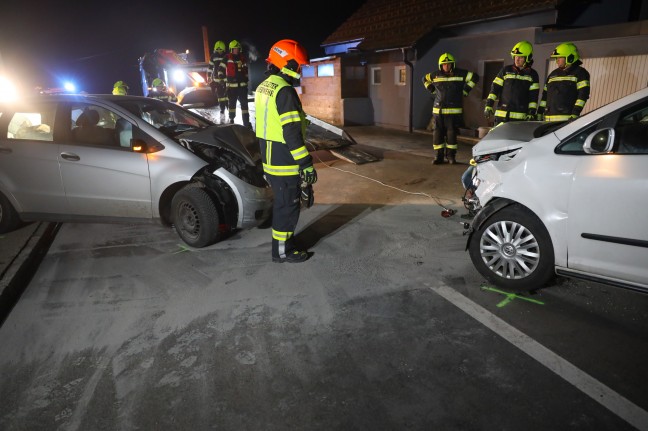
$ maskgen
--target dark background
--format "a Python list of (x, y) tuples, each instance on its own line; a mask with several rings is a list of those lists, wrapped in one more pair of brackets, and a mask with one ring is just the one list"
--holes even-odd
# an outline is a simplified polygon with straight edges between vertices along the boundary
[(102, 1), (27, 1), (5, 0), (0, 7), (0, 73), (4, 72), (25, 91), (39, 85), (44, 88), (60, 87), (65, 80), (76, 82), (77, 90), (92, 93), (111, 93), (114, 81), (123, 80), (129, 84), (131, 94), (140, 94), (138, 59), (146, 52), (159, 48), (172, 49), (181, 53), (189, 49), (192, 61), (204, 61), (202, 27), (207, 26), (210, 54), (216, 40), (224, 40), (226, 45), (233, 39), (240, 41), (250, 59), (252, 85), (261, 81), (265, 67), (264, 59), (273, 43), (284, 38), (295, 39), (305, 46), (311, 58), (324, 57), (324, 51), (320, 44), (363, 4), (365, 0), (348, 0), (334, 5), (302, 3), (289, 8), (288, 3), (203, 1), (189, 0), (172, 2)]

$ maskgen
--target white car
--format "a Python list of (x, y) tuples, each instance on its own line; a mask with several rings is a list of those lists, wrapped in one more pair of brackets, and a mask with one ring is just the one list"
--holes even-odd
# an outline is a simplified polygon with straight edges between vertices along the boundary
[(515, 122), (503, 124), (494, 129), (473, 148), (473, 157), (477, 163), (473, 182), (476, 186), (477, 213), (468, 230), (467, 248), (475, 268), (488, 280), (501, 287), (520, 291), (537, 289), (548, 284), (557, 275), (592, 281), (648, 293), (648, 205), (645, 200), (648, 195), (648, 87), (567, 123)]

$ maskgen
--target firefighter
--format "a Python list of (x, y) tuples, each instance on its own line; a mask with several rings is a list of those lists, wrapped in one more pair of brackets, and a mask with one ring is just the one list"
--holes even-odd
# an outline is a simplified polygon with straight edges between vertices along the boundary
[(226, 118), (225, 113), (228, 103), (228, 99), (226, 91), (225, 78), (226, 64), (224, 60), (226, 47), (224, 41), (220, 40), (215, 42), (212, 55), (209, 62), (209, 83), (220, 110), (220, 122), (224, 124)]
[(236, 40), (232, 40), (229, 44), (229, 48), (230, 52), (225, 56), (225, 73), (228, 102), (229, 120), (233, 125), (236, 114), (237, 100), (240, 105), (242, 115), (243, 125), (251, 129), (251, 126), (248, 105), (248, 65), (246, 57), (242, 52), (242, 45)]
[(168, 89), (164, 81), (159, 78), (155, 78), (152, 82), (150, 91), (148, 95), (149, 97), (167, 101), (170, 102), (176, 102), (177, 99), (174, 93)]
[(538, 120), (552, 121), (567, 121), (577, 118), (582, 111), (590, 95), (590, 76), (588, 71), (581, 66), (580, 56), (577, 47), (572, 43), (562, 43), (557, 46), (551, 55), (556, 61), (557, 68), (548, 75), (543, 91), (538, 111)]
[[(489, 120), (494, 116), (495, 126), (504, 122), (513, 121), (535, 120), (538, 106), (539, 84), (539, 74), (531, 67), (533, 63), (533, 51), (531, 43), (527, 41), (521, 41), (514, 46), (510, 53), (514, 64), (503, 67), (493, 81), (490, 92), (486, 100), (486, 106), (484, 111), (485, 119)], [(492, 109), (496, 101), (498, 101), (497, 110)]]
[(128, 93), (129, 88), (127, 84), (123, 81), (119, 81), (115, 82), (112, 92), (113, 95), (127, 95)]
[(457, 130), (463, 123), (463, 97), (467, 96), (479, 79), (478, 74), (455, 67), (455, 59), (450, 53), (443, 53), (438, 60), (439, 70), (426, 74), (423, 79), (424, 86), (435, 98), (433, 104), (433, 118), (434, 122), (433, 147), (436, 152), (436, 158), (432, 163), (437, 164), (443, 164), (446, 155), (450, 164), (456, 164), (457, 140)]
[(305, 138), (307, 122), (299, 97), (293, 85), (299, 83), (301, 67), (309, 63), (308, 55), (304, 47), (296, 41), (285, 39), (277, 42), (271, 47), (268, 58), (267, 78), (259, 85), (255, 92), (256, 126), (256, 135), (259, 139), (265, 177), (274, 191), (274, 199), (272, 225), (272, 261), (277, 262), (297, 263), (306, 261), (309, 257), (309, 252), (297, 249), (294, 243), (294, 232), (298, 222), (300, 211), (300, 184), (312, 185), (317, 181), (317, 173), (313, 166), (312, 158), (305, 145)]

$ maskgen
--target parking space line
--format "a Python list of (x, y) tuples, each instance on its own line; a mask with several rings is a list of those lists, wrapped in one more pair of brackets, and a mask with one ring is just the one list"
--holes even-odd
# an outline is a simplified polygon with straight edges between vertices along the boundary
[(648, 430), (648, 412), (581, 370), (528, 336), (448, 286), (442, 285), (437, 287), (431, 287), (432, 290), (476, 320), (521, 350), (590, 397), (627, 422), (640, 430)]

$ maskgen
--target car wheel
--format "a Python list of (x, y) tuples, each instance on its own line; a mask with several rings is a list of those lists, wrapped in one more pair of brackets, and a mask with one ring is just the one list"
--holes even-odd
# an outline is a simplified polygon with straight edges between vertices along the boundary
[(499, 287), (519, 291), (528, 291), (542, 287), (555, 277), (553, 246), (549, 235), (541, 220), (527, 209), (519, 205), (512, 205), (497, 212), (487, 219), (481, 225), (472, 235), (469, 247), (469, 253), (472, 261), (477, 270), (488, 280)]
[(187, 186), (182, 189), (176, 194), (172, 200), (172, 219), (178, 234), (184, 242), (193, 247), (200, 248), (213, 244), (219, 240), (219, 215), (215, 204), (212, 198), (201, 188), (193, 186)]
[(13, 207), (7, 198), (0, 192), (0, 233), (5, 233), (11, 231), (15, 229), (21, 224), (21, 220)]

